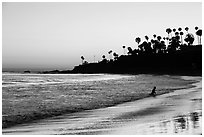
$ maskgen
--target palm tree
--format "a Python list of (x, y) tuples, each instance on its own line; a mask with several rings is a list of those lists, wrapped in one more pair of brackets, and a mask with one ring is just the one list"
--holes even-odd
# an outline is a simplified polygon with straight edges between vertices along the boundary
[(201, 44), (201, 42), (202, 30), (200, 28), (196, 33), (196, 35), (200, 37), (200, 39), (199, 43)]
[(103, 57), (102, 61), (103, 63), (107, 63), (107, 60), (105, 55), (102, 55), (102, 59)]
[(145, 38), (147, 41), (147, 43), (149, 38), (146, 34)]
[(125, 54), (125, 50), (126, 46), (125, 45), (123, 46), (122, 47), (124, 51), (124, 56)]
[(168, 47), (168, 42), (169, 38), (167, 37), (166, 36), (167, 45)]
[(162, 52), (164, 53), (166, 49), (165, 41), (161, 41), (161, 46), (160, 47)]
[(180, 38), (179, 36), (175, 36), (174, 38), (173, 36), (169, 44), (168, 49), (169, 54), (171, 51), (171, 53), (176, 52), (177, 48), (178, 49), (180, 45), (179, 37)]
[(140, 42), (141, 42), (141, 38), (137, 37), (135, 40), (136, 43), (138, 43), (138, 47)]
[(187, 32), (188, 33), (189, 28), (187, 26), (185, 29)]
[(179, 34), (179, 32), (175, 32), (175, 36), (178, 36)]
[(153, 35), (154, 39), (156, 38), (156, 34)]
[(176, 30), (175, 27), (173, 30), (173, 31), (175, 35)]
[(182, 35), (185, 33), (181, 32), (180, 32), (181, 42), (182, 45), (183, 43)]
[(102, 57), (104, 60), (106, 58), (104, 54)]
[(112, 50), (111, 50), (108, 52), (110, 60), (112, 59), (111, 52), (112, 54)]
[(137, 37), (135, 40), (138, 44), (138, 46), (141, 41), (141, 38)]
[(160, 43), (161, 37), (161, 36), (157, 36), (157, 39)]
[(181, 31), (183, 29), (179, 27), (178, 30)]
[(144, 50), (144, 43), (143, 45), (144, 42), (138, 46), (139, 50), (139, 51), (143, 52)]
[(166, 31), (168, 33), (168, 37), (170, 40), (170, 33), (173, 31), (169, 28), (167, 28)]
[[(195, 33), (197, 33), (198, 27), (196, 25), (195, 30), (196, 32)], [(198, 46), (199, 44), (199, 36), (196, 34), (197, 36), (198, 42)]]
[(82, 56), (81, 57), (82, 60), (82, 64), (83, 66), (83, 62), (85, 58)]
[(132, 48), (130, 47), (126, 48), (128, 49), (128, 55), (131, 55), (133, 52)]
[(114, 52), (113, 55), (115, 60), (119, 59), (118, 58), (118, 54)]
[(188, 33), (185, 38), (184, 40), (189, 44), (187, 45), (189, 45), (193, 44), (194, 40), (194, 38), (193, 34), (189, 33)]

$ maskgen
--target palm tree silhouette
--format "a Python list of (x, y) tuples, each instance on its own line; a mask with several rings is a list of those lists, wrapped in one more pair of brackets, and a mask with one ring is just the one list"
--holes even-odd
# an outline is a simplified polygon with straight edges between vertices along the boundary
[(179, 32), (175, 32), (175, 36), (178, 36), (179, 34)]
[(202, 30), (200, 28), (196, 33), (196, 35), (200, 37), (200, 39), (199, 43), (201, 44), (201, 42)]
[(173, 30), (174, 34), (176, 31), (175, 27)]
[(183, 29), (180, 27), (179, 26), (178, 31), (181, 31)]
[(186, 32), (188, 33), (189, 28), (187, 27), (185, 27)]
[(157, 36), (157, 39), (160, 43), (161, 37), (161, 36)]
[(102, 55), (103, 60), (106, 58), (105, 55)]
[(138, 48), (139, 46), (140, 41), (141, 43), (141, 38), (139, 37), (138, 36), (135, 40), (136, 43), (138, 43)]
[(151, 39), (151, 41), (153, 53), (156, 53), (156, 41), (158, 40)]
[(125, 50), (126, 46), (122, 46), (124, 53), (125, 56)]
[(173, 36), (169, 44), (168, 48), (168, 52), (177, 52), (175, 51), (179, 48), (180, 44), (180, 40), (179, 42), (180, 37), (179, 36), (175, 36), (174, 38)]
[(142, 52), (146, 52), (147, 54), (148, 50), (148, 42), (144, 41), (143, 43), (139, 45), (140, 49)]
[(128, 55), (131, 55), (133, 52), (132, 48), (130, 47), (126, 48), (128, 49)]
[(160, 47), (162, 52), (164, 53), (166, 49), (165, 41), (161, 41), (161, 46)]
[(167, 42), (166, 41), (168, 47), (168, 42), (169, 38), (167, 37), (165, 38)]
[(147, 43), (149, 38), (146, 34), (145, 38), (147, 41)]
[(145, 51), (143, 49), (143, 44), (140, 44), (138, 47), (141, 52)]
[(107, 63), (107, 60), (105, 55), (102, 55), (102, 59), (103, 57), (102, 61), (103, 63)]
[(193, 34), (189, 33), (188, 33), (185, 38), (184, 40), (189, 44), (187, 45), (189, 45), (193, 44), (194, 40), (194, 38)]
[(141, 38), (138, 37), (134, 40), (139, 44), (141, 42)]
[(170, 40), (170, 33), (173, 31), (169, 28), (167, 28), (166, 31), (168, 33), (168, 37)]
[(154, 39), (156, 39), (156, 34), (153, 35)]
[(181, 32), (180, 31), (181, 43), (183, 46), (183, 40), (182, 35), (185, 33)]
[(82, 56), (81, 57), (82, 60), (82, 64), (83, 66), (83, 62), (85, 58)]
[[(198, 46), (199, 44), (199, 36), (196, 34), (197, 36), (198, 42)], [(196, 25), (195, 30), (196, 32), (195, 33), (197, 32), (198, 28)]]
[(114, 52), (113, 55), (115, 60), (119, 59), (118, 58), (118, 54)]
[(110, 60), (112, 59), (111, 52), (112, 54), (112, 50), (111, 50), (108, 52)]

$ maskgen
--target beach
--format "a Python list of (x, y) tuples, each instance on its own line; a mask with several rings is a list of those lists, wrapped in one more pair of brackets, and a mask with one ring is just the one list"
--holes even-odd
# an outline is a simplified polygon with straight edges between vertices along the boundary
[(115, 2), (111, 1), (103, 2), (11, 2), (4, 1), (2, 5), (2, 94), (2, 135), (202, 135), (202, 42), (202, 2), (135, 2)]
[(155, 97), (147, 97), (133, 101), (125, 102), (107, 107), (100, 108), (96, 109), (85, 110), (80, 112), (71, 113), (38, 120), (13, 126), (9, 128), (4, 128), (2, 131), (3, 134), (25, 134), (30, 135), (35, 134), (39, 135), (43, 134), (50, 135), (54, 134), (60, 135), (64, 134), (67, 135), (71, 135), (75, 134), (80, 135), (89, 135), (93, 134), (96, 135), (100, 134), (105, 135), (116, 135), (120, 134), (124, 135), (141, 134), (171, 134), (202, 134), (202, 86), (201, 77), (186, 77), (180, 77), (185, 80), (189, 80), (192, 82), (185, 88), (183, 87), (179, 89), (168, 92), (164, 92), (167, 94), (162, 94)]

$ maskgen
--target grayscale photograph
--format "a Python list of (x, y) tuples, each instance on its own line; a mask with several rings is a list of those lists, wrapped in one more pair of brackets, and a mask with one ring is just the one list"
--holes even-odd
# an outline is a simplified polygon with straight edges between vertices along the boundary
[(202, 135), (202, 18), (202, 2), (138, 2), (133, 2), (2, 2), (2, 135)]

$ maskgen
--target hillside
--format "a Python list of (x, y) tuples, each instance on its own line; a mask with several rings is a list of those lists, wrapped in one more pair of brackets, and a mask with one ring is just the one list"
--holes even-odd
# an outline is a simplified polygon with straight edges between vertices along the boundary
[(143, 53), (139, 54), (123, 55), (119, 56), (118, 58), (113, 60), (109, 60), (105, 59), (100, 62), (96, 63), (88, 63), (81, 65), (75, 67), (71, 72), (74, 73), (116, 73), (139, 74), (143, 73), (160, 74), (172, 74), (193, 75), (201, 75), (202, 71), (202, 45), (195, 45), (193, 46), (189, 46), (182, 50), (179, 50), (175, 52), (171, 53), (156, 53), (158, 54), (150, 53)]

